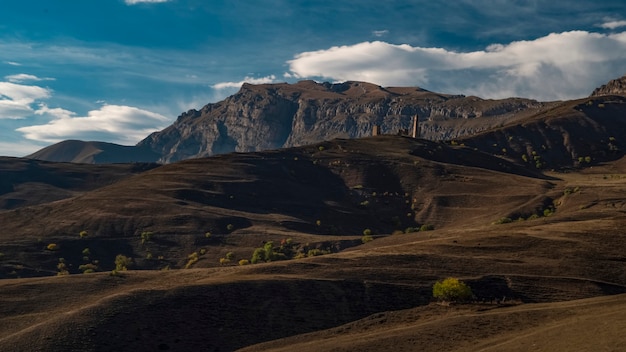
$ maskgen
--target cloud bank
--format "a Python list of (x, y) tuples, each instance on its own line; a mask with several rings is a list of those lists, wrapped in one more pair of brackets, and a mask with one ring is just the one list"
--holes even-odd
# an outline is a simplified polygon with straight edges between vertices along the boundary
[(236, 82), (223, 82), (215, 84), (211, 86), (213, 89), (217, 89), (240, 88), (244, 83), (257, 84), (261, 84), (274, 83), (276, 78), (275, 74), (268, 76), (259, 78), (255, 78), (247, 76), (242, 81)]
[(311, 78), (338, 81), (357, 80), (371, 82), (387, 86), (394, 85), (418, 85), (428, 89), (449, 93), (471, 94), (489, 98), (502, 98), (517, 96), (546, 100), (572, 99), (589, 95), (589, 81), (597, 85), (616, 77), (616, 72), (626, 73), (626, 32), (607, 34), (594, 33), (583, 31), (572, 31), (560, 33), (555, 33), (533, 40), (512, 42), (508, 44), (493, 44), (483, 50), (470, 52), (457, 52), (441, 48), (416, 47), (408, 45), (398, 45), (379, 41), (358, 43), (354, 45), (337, 46), (324, 50), (305, 52), (296, 55), (293, 60), (288, 61), (289, 72), (285, 75), (300, 78)]
[(135, 107), (116, 105), (104, 105), (100, 109), (89, 111), (86, 116), (77, 117), (75, 113), (61, 108), (50, 108), (43, 104), (34, 112), (39, 115), (44, 115), (52, 118), (49, 123), (18, 128), (17, 131), (22, 132), (27, 139), (54, 143), (69, 139), (105, 140), (115, 143), (128, 145), (136, 143), (151, 133), (163, 127), (169, 123), (169, 119), (162, 115)]
[(22, 119), (33, 114), (34, 111), (31, 105), (38, 100), (49, 98), (51, 95), (51, 90), (37, 86), (25, 85), (16, 83), (10, 82), (0, 82), (0, 119)]

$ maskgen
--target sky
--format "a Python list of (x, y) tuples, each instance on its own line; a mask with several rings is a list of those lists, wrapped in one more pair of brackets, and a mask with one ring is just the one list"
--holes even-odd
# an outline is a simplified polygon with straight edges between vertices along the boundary
[(95, 140), (133, 146), (150, 133), (168, 127), (182, 112), (216, 102), (236, 92), (243, 82), (256, 83), (295, 82), (306, 79), (332, 82), (365, 81), (385, 86), (416, 86), (442, 93), (472, 95), (488, 98), (523, 97), (546, 101), (587, 97), (596, 87), (626, 74), (626, 0), (547, 0), (414, 0), (410, 1), (382, 0), (2, 0), (0, 7), (0, 156), (23, 156), (66, 139)]

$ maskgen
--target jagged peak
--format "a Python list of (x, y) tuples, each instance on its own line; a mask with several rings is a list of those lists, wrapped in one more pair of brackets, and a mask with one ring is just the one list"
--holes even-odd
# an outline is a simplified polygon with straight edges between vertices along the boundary
[(606, 84), (599, 87), (594, 90), (590, 96), (592, 97), (596, 96), (609, 95), (626, 95), (626, 75), (621, 77), (610, 81)]

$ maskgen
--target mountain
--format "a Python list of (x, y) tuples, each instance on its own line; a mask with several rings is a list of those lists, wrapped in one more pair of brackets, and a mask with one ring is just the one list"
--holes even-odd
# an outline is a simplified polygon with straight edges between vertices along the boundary
[(613, 80), (602, 86), (597, 88), (593, 91), (591, 95), (592, 97), (606, 95), (626, 95), (626, 75), (620, 78)]
[[(337, 84), (302, 81), (295, 84), (266, 84), (258, 85), (244, 84), (238, 93), (218, 103), (207, 105), (200, 110), (191, 110), (181, 115), (174, 124), (162, 131), (154, 133), (139, 143), (138, 146), (148, 148), (161, 155), (160, 162), (169, 162), (232, 152), (246, 152), (304, 145), (337, 138), (357, 138), (371, 135), (374, 127), (379, 124), (383, 133), (396, 134), (399, 130), (410, 128), (414, 114), (418, 115), (423, 123), (423, 137), (434, 140), (452, 138), (488, 129), (524, 112), (541, 108), (547, 105), (533, 100), (515, 98), (500, 100), (485, 100), (480, 98), (435, 93), (415, 87), (383, 87), (363, 82), (348, 82)], [(471, 124), (462, 127), (449, 125), (446, 120), (474, 120)]]
[[(463, 139), (501, 127), (524, 124), (527, 119), (555, 118), (557, 113), (572, 115), (572, 109), (588, 112), (588, 108), (582, 109), (569, 102), (541, 102), (519, 98), (495, 100), (436, 93), (415, 87), (383, 87), (366, 82), (318, 83), (311, 81), (302, 81), (295, 84), (244, 84), (238, 93), (218, 103), (208, 104), (199, 110), (191, 110), (183, 114), (168, 128), (152, 134), (133, 147), (96, 142), (65, 141), (43, 149), (27, 157), (51, 161), (98, 163), (127, 162), (158, 162), (165, 163), (232, 152), (249, 152), (304, 145), (337, 138), (357, 138), (371, 135), (375, 126), (379, 126), (383, 134), (396, 134), (401, 130), (410, 129), (414, 115), (419, 115), (421, 137), (431, 140), (446, 140)], [(626, 76), (610, 82), (594, 91), (590, 98), (625, 96)], [(568, 150), (571, 159), (589, 156), (590, 150), (584, 149), (579, 151)], [(534, 140), (533, 148), (547, 145)], [(512, 146), (520, 154), (523, 148)]]
[(124, 146), (111, 143), (91, 141), (87, 142), (75, 140), (66, 140), (44, 148), (32, 154), (26, 156), (26, 158), (56, 162), (66, 162), (95, 164), (116, 163), (155, 162), (159, 159), (159, 155), (148, 149), (136, 146)]

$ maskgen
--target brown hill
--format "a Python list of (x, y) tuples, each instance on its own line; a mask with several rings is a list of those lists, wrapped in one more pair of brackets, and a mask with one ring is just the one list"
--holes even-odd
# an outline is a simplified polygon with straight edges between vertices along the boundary
[[(566, 173), (539, 174), (501, 158), (465, 147), (392, 136), (354, 140), (338, 140), (312, 146), (260, 153), (233, 154), (169, 164), (70, 199), (0, 213), (3, 226), (0, 262), (5, 277), (54, 274), (62, 262), (72, 274), (79, 272), (78, 265), (97, 262), (100, 270), (111, 270), (116, 253), (134, 258), (134, 269), (182, 268), (190, 263), (191, 269), (158, 271), (134, 270), (111, 277), (108, 273), (0, 280), (0, 349), (13, 351), (132, 350), (281, 350), (290, 346), (304, 350), (429, 350), (473, 350), (475, 346), (507, 351), (524, 349), (531, 342), (557, 350), (571, 350), (571, 346), (620, 346), (624, 296), (582, 301), (577, 300), (626, 292), (625, 239), (623, 235), (626, 163), (623, 158)], [(475, 305), (445, 307), (429, 304), (433, 282), (449, 275), (465, 280), (477, 296)], [(274, 251), (303, 258), (238, 267), (238, 259), (250, 259), (254, 250), (269, 241)], [(436, 230), (391, 234), (393, 230), (433, 223)], [(364, 228), (373, 229), (374, 240), (358, 246)], [(614, 323), (599, 330), (602, 316)], [(142, 242), (140, 234), (144, 231), (154, 232)], [(86, 229), (90, 235), (81, 239), (77, 232)], [(232, 261), (218, 264), (232, 251)], [(553, 334), (564, 337), (550, 345)], [(58, 245), (53, 251), (45, 249), (50, 242)]]
[(66, 162), (79, 163), (98, 164), (119, 163), (156, 162), (160, 156), (148, 149), (135, 146), (124, 146), (111, 143), (101, 142), (87, 142), (75, 140), (68, 140), (51, 145), (25, 157), (26, 158), (57, 162)]
[(510, 121), (502, 126), (474, 135), (461, 138), (457, 142), (512, 160), (526, 164), (529, 168), (546, 169), (555, 169), (587, 166), (600, 162), (621, 158), (625, 150), (624, 139), (626, 135), (626, 96), (604, 95), (555, 104), (549, 109), (542, 110), (520, 120)]
[[(339, 249), (358, 239), (366, 227), (376, 233), (386, 233), (424, 225), (443, 227), (468, 217), (488, 223), (513, 211), (519, 214), (539, 213), (546, 205), (546, 197), (541, 194), (550, 187), (545, 180), (520, 166), (467, 148), (452, 148), (444, 144), (393, 136), (384, 136), (361, 140), (338, 140), (313, 146), (253, 154), (231, 154), (205, 159), (194, 159), (162, 167), (63, 201), (0, 213), (0, 220), (4, 225), (0, 235), (8, 243), (18, 238), (22, 239), (20, 246), (25, 263), (19, 264), (23, 271), (20, 275), (47, 274), (56, 271), (56, 257), (75, 258), (74, 271), (81, 263), (80, 246), (105, 246), (102, 255), (115, 257), (114, 248), (124, 248), (127, 255), (143, 257), (148, 249), (140, 243), (141, 232), (155, 233), (154, 251), (169, 259), (163, 263), (139, 260), (138, 265), (150, 268), (159, 265), (184, 266), (187, 256), (200, 244), (208, 244), (207, 250), (219, 251), (224, 242), (242, 236), (231, 246), (242, 252), (250, 252), (264, 240), (280, 241), (288, 236), (304, 235), (299, 241), (304, 251), (306, 242)], [(502, 187), (516, 179), (523, 179), (524, 187), (496, 196), (484, 192)], [(52, 256), (42, 252), (41, 231), (46, 228), (46, 242), (61, 246)], [(268, 233), (267, 238), (250, 241), (244, 234)], [(81, 231), (89, 231), (89, 241), (77, 237)], [(491, 207), (500, 203), (504, 211), (493, 213)], [(5, 267), (4, 276), (15, 270), (14, 265)], [(212, 240), (204, 238), (206, 231), (215, 234)], [(113, 262), (109, 260), (102, 266), (109, 269)], [(48, 262), (40, 268), (42, 255)], [(26, 264), (32, 260), (37, 266)]]
[(76, 196), (82, 193), (112, 184), (125, 178), (148, 170), (157, 166), (157, 164), (122, 164), (102, 166), (98, 165), (81, 165), (70, 163), (56, 163), (17, 158), (6, 158), (0, 158), (0, 211), (47, 203)]

